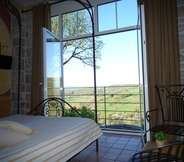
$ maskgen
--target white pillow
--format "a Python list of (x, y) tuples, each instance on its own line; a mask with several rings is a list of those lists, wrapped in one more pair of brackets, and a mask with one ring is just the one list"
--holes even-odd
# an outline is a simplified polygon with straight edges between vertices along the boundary
[(17, 144), (22, 142), (30, 138), (29, 136), (17, 131), (5, 129), (5, 128), (0, 127), (0, 149), (5, 147)]
[(19, 123), (12, 121), (0, 121), (0, 127), (3, 127), (11, 130), (15, 130), (25, 134), (35, 134), (38, 132), (34, 131), (33, 131), (28, 127), (20, 123)]

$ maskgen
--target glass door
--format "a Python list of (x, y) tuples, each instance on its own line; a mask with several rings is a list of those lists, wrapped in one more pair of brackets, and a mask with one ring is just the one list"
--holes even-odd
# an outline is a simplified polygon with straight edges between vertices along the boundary
[(48, 98), (49, 97), (56, 97), (63, 98), (63, 67), (62, 48), (62, 44), (59, 39), (48, 30), (45, 28), (43, 28), (43, 93), (44, 99)]
[(141, 108), (143, 109), (140, 111), (145, 113), (142, 113), (141, 117), (143, 125), (142, 130), (142, 134), (143, 144), (145, 144), (145, 140), (148, 141), (150, 141), (150, 136), (148, 131), (147, 136), (148, 137), (144, 137), (144, 134), (149, 127), (149, 123), (147, 122), (146, 121), (145, 115), (146, 111), (148, 111), (149, 104), (148, 95), (148, 84), (147, 67), (147, 59), (146, 48), (146, 44), (145, 21), (144, 5), (140, 5), (140, 16), (141, 32), (141, 36), (142, 52), (142, 67), (143, 83), (142, 90), (144, 95), (142, 99), (143, 99), (144, 105), (145, 106)]

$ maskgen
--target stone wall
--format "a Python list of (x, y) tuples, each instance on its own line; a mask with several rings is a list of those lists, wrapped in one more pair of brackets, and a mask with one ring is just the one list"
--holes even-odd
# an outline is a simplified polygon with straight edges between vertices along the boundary
[[(25, 14), (20, 13), (21, 15), (22, 26), (21, 35), (22, 36), (21, 43), (21, 59), (20, 70), (21, 68), (20, 77), (20, 86), (19, 105), (19, 113), (21, 114), (25, 114), (30, 110), (31, 90), (31, 84), (32, 64), (32, 17), (32, 13), (23, 13)], [(15, 114), (17, 113), (17, 109), (18, 105), (17, 106), (18, 96), (18, 69), (18, 65), (19, 61), (18, 57), (19, 53), (19, 38), (18, 40), (19, 35), (19, 31), (17, 21), (15, 17), (12, 17), (12, 56), (13, 56), (12, 73), (12, 113)]]
[(181, 79), (181, 83), (184, 84), (184, 0), (177, 0), (178, 8), (178, 25), (179, 37), (179, 41), (180, 57), (180, 63)]

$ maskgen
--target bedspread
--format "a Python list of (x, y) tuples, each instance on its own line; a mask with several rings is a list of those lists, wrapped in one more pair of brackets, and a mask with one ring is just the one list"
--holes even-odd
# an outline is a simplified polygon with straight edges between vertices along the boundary
[(25, 162), (36, 162), (57, 161), (64, 162), (66, 161), (81, 151), (91, 143), (101, 136), (102, 132), (98, 125), (92, 120), (87, 118), (67, 117), (50, 117), (38, 116), (16, 115), (12, 115), (12, 116), (0, 119), (1, 120), (9, 120), (13, 121), (18, 122), (27, 126), (33, 130), (37, 130), (39, 132), (36, 134), (31, 134), (29, 139), (19, 144), (14, 145), (6, 148), (0, 149), (0, 161)]

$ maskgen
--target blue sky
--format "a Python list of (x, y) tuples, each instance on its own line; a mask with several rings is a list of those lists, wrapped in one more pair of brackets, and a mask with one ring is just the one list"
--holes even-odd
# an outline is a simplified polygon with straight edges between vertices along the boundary
[[(101, 38), (105, 44), (105, 46), (103, 50), (102, 51), (102, 57), (101, 61), (98, 62), (98, 64), (101, 68), (96, 71), (97, 81), (97, 86), (106, 86), (118, 84), (138, 84), (138, 64), (137, 41), (137, 32), (135, 31), (130, 31), (130, 32), (114, 34), (113, 35), (103, 36)], [(94, 82), (93, 77), (93, 69), (90, 67), (84, 67), (84, 66), (80, 61), (72, 59), (69, 63), (67, 63), (64, 67), (64, 76), (65, 78), (64, 83), (66, 87), (85, 86), (93, 86)]]

